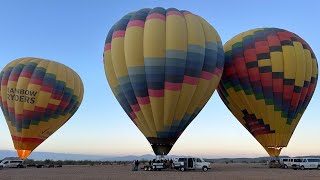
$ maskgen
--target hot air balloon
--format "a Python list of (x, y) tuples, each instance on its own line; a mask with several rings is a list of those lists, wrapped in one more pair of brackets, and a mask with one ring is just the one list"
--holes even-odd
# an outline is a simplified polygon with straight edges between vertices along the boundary
[(66, 123), (77, 110), (83, 98), (83, 84), (78, 74), (68, 67), (62, 64), (53, 61), (36, 58), (23, 58), (12, 61), (1, 71), (0, 77), (1, 83), (0, 89), (1, 91), (0, 104), (11, 134), (15, 149), (17, 150), (18, 156), (22, 159), (26, 159), (32, 151), (63, 125)]
[(297, 125), (308, 105), (315, 90), (318, 77), (318, 73), (317, 60), (310, 46), (304, 40), (294, 33), (282, 29), (272, 28), (260, 28), (244, 32), (234, 37), (224, 45), (225, 57), (225, 62), (224, 71), (218, 87), (218, 93), (225, 104), (228, 108), (239, 121), (254, 137), (264, 148), (271, 157), (278, 157), (282, 148), (286, 147)]
[(107, 79), (114, 95), (124, 110), (133, 122), (145, 136), (150, 143), (156, 155), (167, 155), (178, 138), (181, 134), (202, 109), (213, 93), (218, 84), (222, 74), (224, 62), (224, 56), (222, 44), (219, 36), (215, 29), (207, 22), (202, 18), (187, 11), (182, 11), (172, 8), (166, 9), (158, 7), (153, 9), (143, 9), (127, 14), (115, 24), (111, 28), (106, 39), (104, 51), (104, 65)]

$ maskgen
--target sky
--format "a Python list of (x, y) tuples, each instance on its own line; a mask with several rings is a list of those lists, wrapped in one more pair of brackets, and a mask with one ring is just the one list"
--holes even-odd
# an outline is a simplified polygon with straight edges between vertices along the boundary
[[(174, 7), (181, 10), (187, 10), (204, 18), (218, 31), (223, 43), (239, 33), (251, 29), (261, 27), (274, 27), (286, 29), (297, 34), (309, 43), (316, 55), (320, 58), (320, 36), (319, 11), (320, 1), (270, 0), (266, 1), (244, 0), (215, 1), (211, 0), (92, 0), (30, 0), (26, 1), (8, 0), (0, 0), (0, 69), (12, 60), (23, 57), (38, 57), (58, 61), (74, 69), (81, 77), (84, 83), (85, 93), (83, 101), (79, 109), (71, 119), (36, 149), (37, 152), (53, 152), (87, 154), (120, 156), (130, 154), (134, 155), (153, 154), (152, 149), (148, 142), (127, 116), (124, 112), (111, 92), (104, 73), (103, 62), (103, 51), (105, 38), (112, 25), (123, 16), (129, 12), (134, 11), (147, 7), (151, 8), (158, 7)], [(184, 132), (174, 146), (170, 154), (202, 156), (203, 157), (250, 157), (267, 156), (266, 152), (244, 127), (238, 122), (221, 101), (217, 93), (214, 94), (205, 107)], [(302, 118), (292, 137), (288, 147), (282, 150), (282, 155), (296, 156), (301, 155), (320, 155), (320, 120), (318, 115), (320, 102), (320, 89), (317, 88), (312, 100)], [(4, 117), (0, 114), (0, 150), (15, 150)]]

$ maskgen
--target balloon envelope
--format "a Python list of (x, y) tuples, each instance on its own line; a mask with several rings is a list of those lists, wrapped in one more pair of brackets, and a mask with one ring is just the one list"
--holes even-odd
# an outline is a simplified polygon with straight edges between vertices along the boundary
[(229, 109), (246, 129), (252, 134), (271, 156), (279, 156), (281, 149), (287, 146), (292, 135), (303, 113), (307, 107), (310, 101), (315, 89), (318, 77), (318, 71), (317, 60), (311, 48), (304, 40), (294, 33), (282, 29), (272, 28), (261, 28), (247, 31), (235, 36), (224, 45), (225, 57), (225, 68), (218, 88), (218, 92), (223, 101)]
[(83, 85), (79, 76), (73, 70), (62, 64), (52, 61), (35, 58), (22, 58), (11, 62), (3, 69), (0, 75), (1, 84), (0, 89), (1, 89), (0, 104), (11, 134), (14, 145), (20, 158), (26, 159), (32, 151), (44, 141), (65, 123), (66, 123), (77, 110), (83, 98)]
[(222, 73), (224, 62), (224, 55), (220, 37), (214, 28), (202, 18), (187, 11), (182, 11), (172, 8), (168, 9), (160, 8), (144, 9), (128, 14), (118, 21), (110, 30), (106, 39), (104, 53), (104, 66), (108, 82), (115, 96), (124, 110), (134, 123), (146, 137), (157, 155), (164, 155), (168, 154), (173, 145), (181, 134), (202, 109), (213, 93), (220, 79)]

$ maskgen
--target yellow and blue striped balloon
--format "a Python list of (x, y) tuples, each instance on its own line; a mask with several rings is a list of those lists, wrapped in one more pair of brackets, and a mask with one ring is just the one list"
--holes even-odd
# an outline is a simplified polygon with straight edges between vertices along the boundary
[(213, 93), (217, 86), (223, 71), (224, 61), (224, 53), (220, 37), (214, 28), (202, 18), (187, 11), (182, 11), (172, 8), (166, 9), (158, 7), (153, 9), (143, 9), (127, 14), (115, 24), (111, 28), (106, 39), (104, 53), (104, 66), (108, 82), (115, 96), (124, 110), (134, 123), (147, 138), (151, 145), (156, 155), (164, 155), (168, 154), (173, 145), (182, 133), (202, 109)]

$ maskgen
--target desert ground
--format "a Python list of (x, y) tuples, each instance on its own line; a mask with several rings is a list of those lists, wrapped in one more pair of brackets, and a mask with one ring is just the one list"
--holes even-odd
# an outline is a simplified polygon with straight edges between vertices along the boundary
[(93, 166), (64, 166), (61, 168), (35, 168), (11, 169), (6, 169), (0, 170), (0, 179), (3, 180), (90, 180), (97, 180), (101, 179), (106, 180), (128, 180), (132, 179), (145, 180), (169, 180), (173, 179), (184, 180), (197, 180), (201, 179), (222, 180), (272, 180), (276, 179), (287, 180), (320, 180), (320, 170), (304, 170), (282, 169), (269, 169), (266, 165), (260, 164), (230, 164), (214, 163), (208, 172), (196, 171), (191, 171), (181, 172), (172, 170), (168, 171), (131, 171), (132, 167), (131, 165), (115, 165)]

